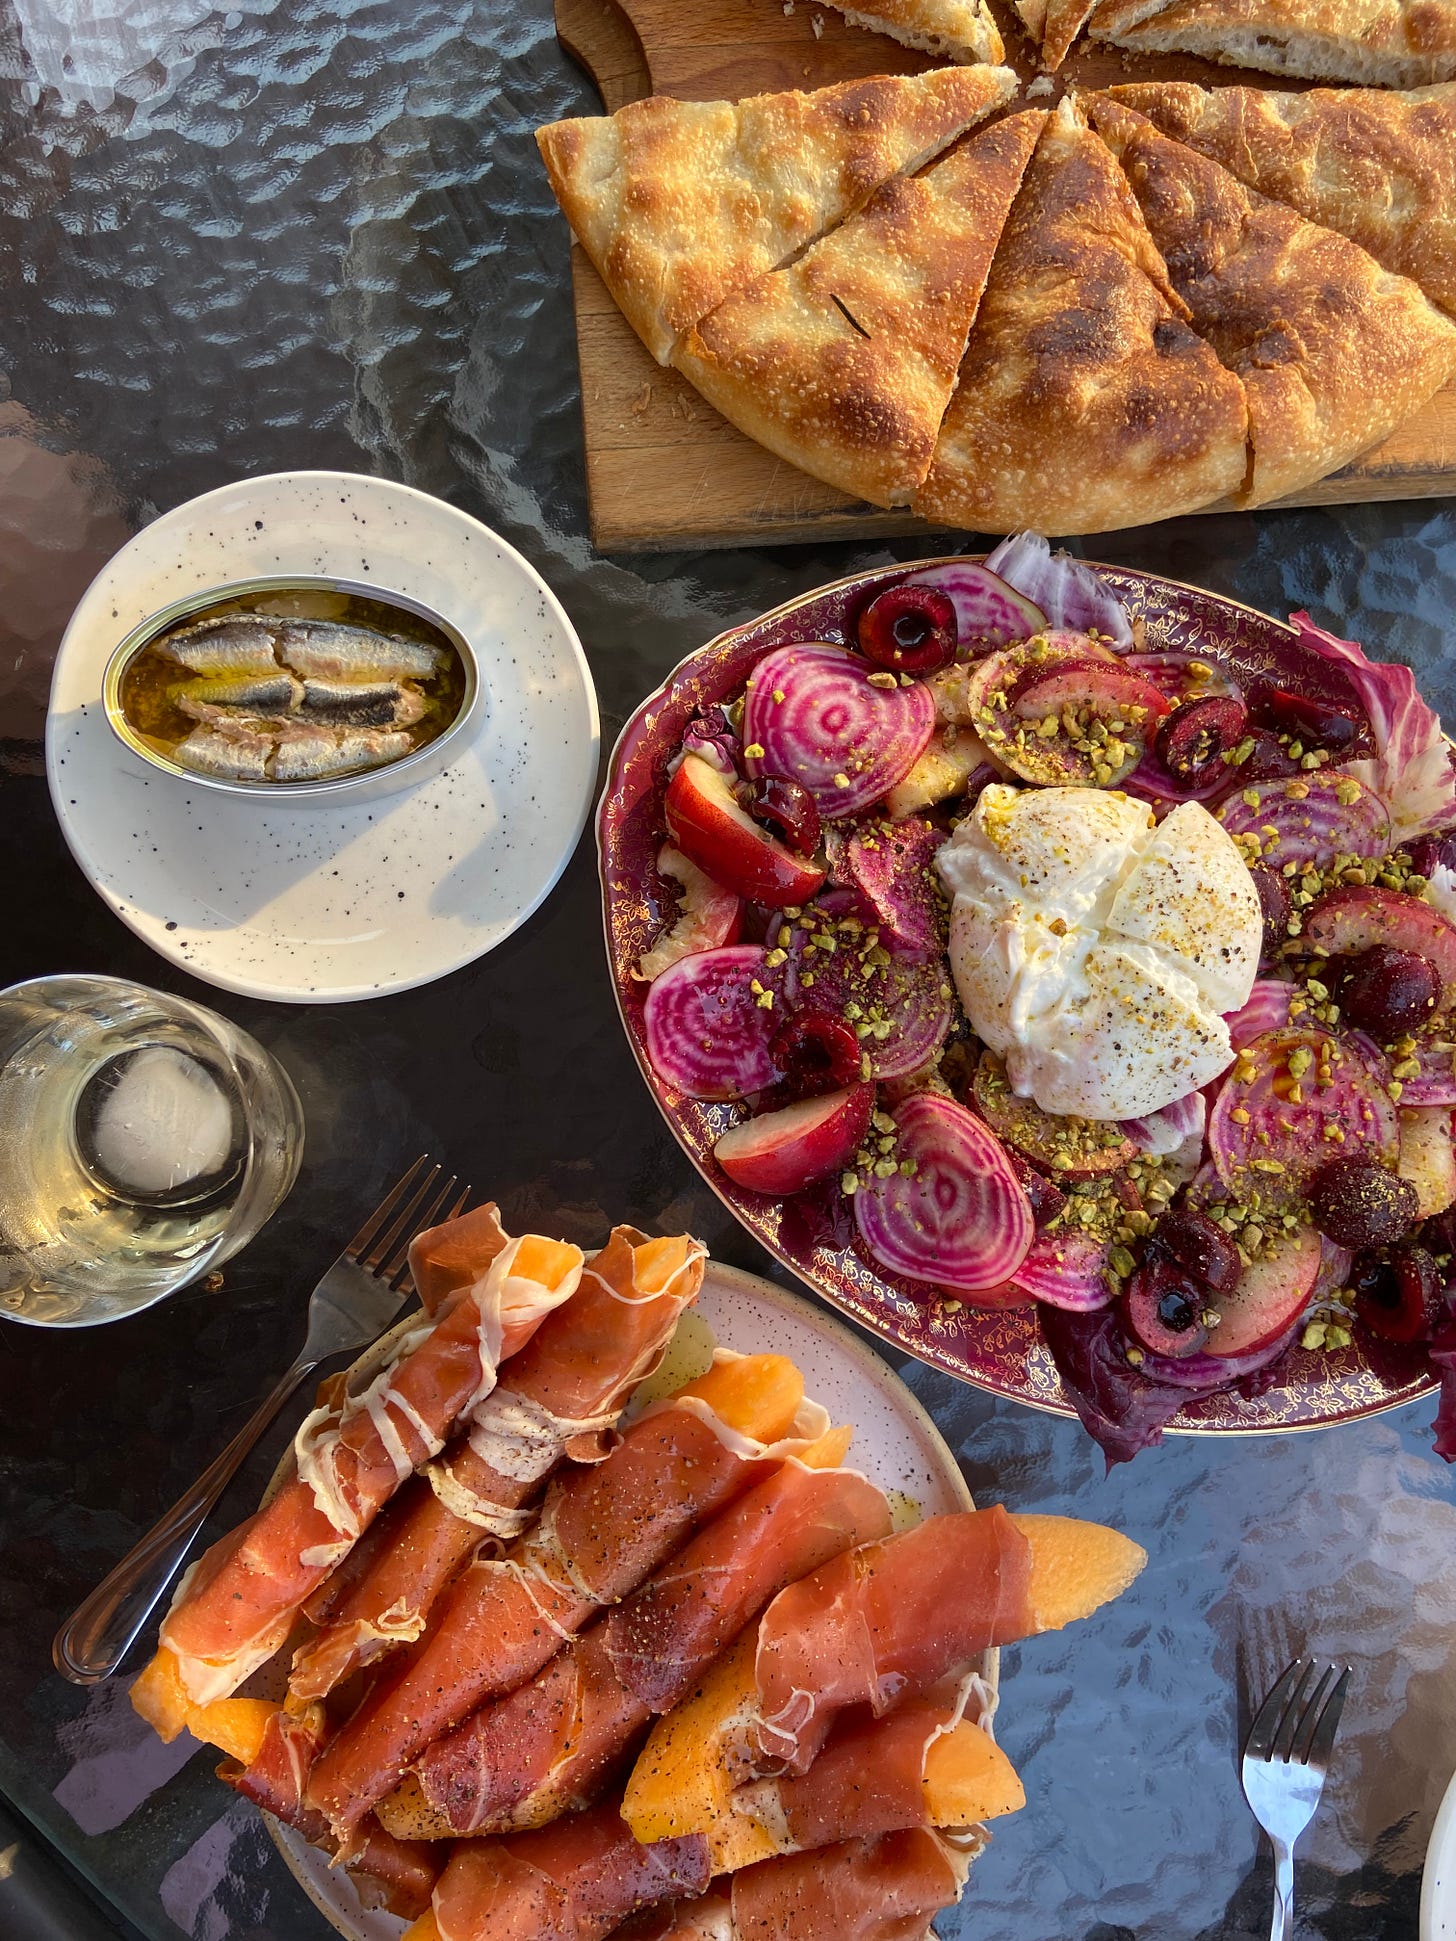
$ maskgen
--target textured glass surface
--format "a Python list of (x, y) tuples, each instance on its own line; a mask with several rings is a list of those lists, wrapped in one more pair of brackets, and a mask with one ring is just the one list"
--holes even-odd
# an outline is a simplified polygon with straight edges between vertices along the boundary
[[(445, 496), (501, 530), (546, 575), (579, 626), (601, 693), (606, 738), (679, 656), (721, 628), (818, 582), (918, 548), (832, 546), (604, 560), (587, 541), (566, 239), (535, 156), (533, 124), (595, 103), (557, 45), (545, 0), (294, 0), (211, 11), (198, 0), (0, 0), (0, 982), (62, 969), (103, 970), (187, 991), (238, 1019), (288, 1066), (308, 1112), (308, 1158), (292, 1200), (213, 1292), (195, 1290), (114, 1329), (61, 1337), (0, 1325), (0, 1784), (148, 1937), (293, 1941), (326, 1933), (249, 1810), (212, 1780), (210, 1755), (163, 1750), (132, 1718), (119, 1683), (82, 1694), (49, 1669), (55, 1625), (226, 1440), (295, 1346), (311, 1281), (407, 1156), (434, 1147), (501, 1201), (508, 1219), (595, 1242), (612, 1219), (693, 1226), (730, 1262), (765, 1265), (672, 1145), (627, 1055), (604, 975), (590, 840), (543, 911), (494, 955), (441, 985), (364, 1006), (298, 1011), (227, 997), (175, 975), (111, 918), (69, 860), (47, 802), (38, 744), (51, 656), (68, 612), (96, 568), (139, 523), (199, 491), (251, 473), (317, 465), (379, 473)], [(1234, 1752), (1249, 1699), (1302, 1645), (1356, 1666), (1334, 1774), (1300, 1868), (1301, 1933), (1361, 1941), (1413, 1935), (1424, 1841), (1456, 1751), (1456, 1514), (1450, 1473), (1433, 1456), (1427, 1406), (1326, 1434), (1246, 1441), (1176, 1439), (1104, 1481), (1100, 1456), (1074, 1425), (998, 1403), (912, 1365), (907, 1372), (986, 1500), (1107, 1519), (1147, 1544), (1150, 1568), (1123, 1601), (1091, 1623), (1006, 1653), (1000, 1733), (1027, 1780), (1028, 1809), (1001, 1827), (943, 1935), (1017, 1941), (1224, 1940), (1267, 1933), (1270, 1869), (1239, 1795)], [(1456, 514), (1437, 502), (1191, 520), (1099, 542), (1101, 556), (1205, 584), (1281, 615), (1295, 607), (1414, 666), (1437, 703), (1455, 703)], [(279, 1427), (224, 1504), (234, 1518), (253, 1503), (285, 1439)]]

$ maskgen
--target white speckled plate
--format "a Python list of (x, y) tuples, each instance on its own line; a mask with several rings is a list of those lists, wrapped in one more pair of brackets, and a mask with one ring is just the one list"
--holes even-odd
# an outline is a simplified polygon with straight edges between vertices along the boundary
[[(263, 998), (300, 1002), (353, 1000), (427, 983), (485, 954), (533, 913), (561, 875), (583, 829), (598, 771), (599, 727), (594, 689), (580, 644), (566, 614), (534, 569), (504, 541), (461, 511), (404, 485), (352, 474), (311, 471), (241, 481), (186, 503), (145, 528), (112, 559), (85, 594), (65, 634), (56, 663), (46, 740), (51, 795), (69, 845), (93, 885), (120, 917), (162, 956), (221, 988)], [(340, 807), (233, 799), (156, 773), (115, 740), (100, 705), (103, 668), (114, 647), (139, 621), (175, 599), (228, 582), (276, 573), (331, 576), (396, 590), (448, 618), (475, 647), (487, 696), (479, 729), (447, 770), (396, 796)]]
[(1428, 1846), (1422, 1882), (1419, 1917), (1419, 1941), (1456, 1941), (1456, 1776), (1452, 1777), (1439, 1807)]
[[(972, 1499), (957, 1461), (922, 1407), (893, 1371), (846, 1324), (809, 1299), (742, 1271), (710, 1261), (695, 1311), (721, 1345), (743, 1353), (771, 1350), (792, 1357), (804, 1374), (807, 1394), (824, 1404), (835, 1422), (853, 1422), (856, 1433), (849, 1461), (885, 1489), (909, 1497), (926, 1515), (969, 1509)], [(349, 1879), (297, 1833), (269, 1818), (267, 1824), (282, 1854), (312, 1902), (348, 1941), (397, 1941), (407, 1924), (391, 1915), (364, 1910)], [(995, 1690), (998, 1654), (988, 1654), (984, 1672)]]

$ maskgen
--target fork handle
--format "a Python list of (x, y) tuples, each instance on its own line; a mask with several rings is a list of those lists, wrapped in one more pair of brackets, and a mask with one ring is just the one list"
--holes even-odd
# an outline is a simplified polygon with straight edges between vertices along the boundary
[(1275, 1862), (1274, 1908), (1271, 1929), (1271, 1941), (1294, 1941), (1294, 1869), (1292, 1848), (1283, 1842), (1273, 1841)]
[(114, 1672), (176, 1574), (206, 1518), (248, 1453), (302, 1380), (319, 1362), (301, 1357), (281, 1377), (268, 1396), (203, 1474), (115, 1567), (58, 1631), (52, 1645), (53, 1662), (62, 1675), (79, 1686), (99, 1683)]

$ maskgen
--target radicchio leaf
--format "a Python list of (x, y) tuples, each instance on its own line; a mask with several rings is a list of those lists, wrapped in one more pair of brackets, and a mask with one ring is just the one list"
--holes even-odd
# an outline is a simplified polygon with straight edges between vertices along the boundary
[(1406, 842), (1456, 820), (1456, 775), (1438, 717), (1421, 697), (1409, 667), (1370, 661), (1358, 643), (1344, 640), (1317, 626), (1305, 610), (1290, 615), (1303, 643), (1342, 667), (1353, 683), (1369, 717), (1377, 751), (1374, 759), (1341, 763), (1342, 771), (1364, 782), (1379, 794), (1391, 811), (1396, 842)]
[(1114, 646), (1128, 650), (1136, 644), (1127, 608), (1094, 568), (1062, 551), (1052, 555), (1048, 538), (1029, 530), (1004, 539), (986, 559), (986, 566), (1045, 612), (1049, 627), (1084, 632), (1093, 631)]
[(1440, 1370), (1441, 1384), (1435, 1426), (1435, 1451), (1448, 1462), (1456, 1462), (1456, 1321), (1452, 1321), (1436, 1333), (1430, 1345), (1429, 1359)]
[(1108, 1469), (1161, 1442), (1164, 1426), (1196, 1392), (1148, 1380), (1126, 1360), (1126, 1335), (1114, 1308), (1083, 1312), (1041, 1306), (1039, 1312), (1042, 1331), (1066, 1391), (1086, 1429), (1103, 1449)]

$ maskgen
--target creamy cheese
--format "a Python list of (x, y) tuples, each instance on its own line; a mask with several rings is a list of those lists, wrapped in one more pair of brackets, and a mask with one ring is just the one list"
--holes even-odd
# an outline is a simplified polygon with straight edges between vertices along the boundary
[(1200, 804), (1182, 804), (1157, 825), (1147, 805), (1119, 793), (1078, 788), (1021, 790), (992, 784), (937, 857), (942, 878), (953, 897), (949, 957), (962, 1004), (977, 1034), (1004, 1062), (1011, 1087), (1049, 1112), (1101, 1119), (1144, 1117), (1205, 1084), (1227, 1066), (1233, 1054), (1224, 1017), (1246, 1001), (1257, 973), (1263, 922), (1254, 883), (1230, 836)]

